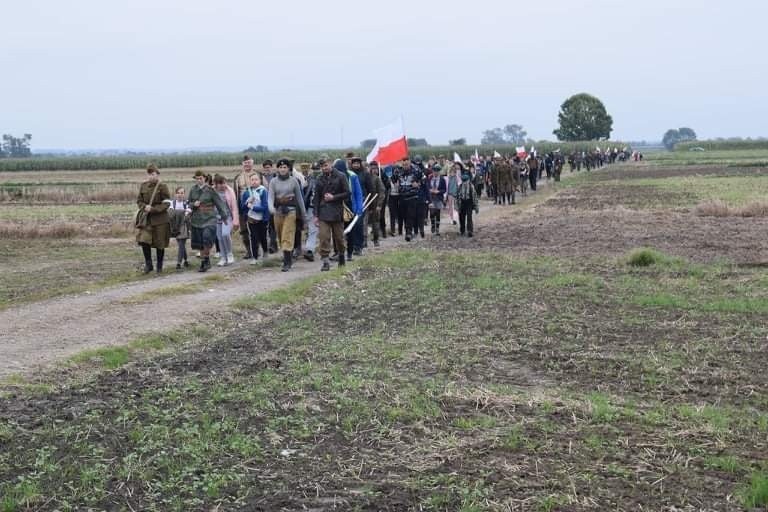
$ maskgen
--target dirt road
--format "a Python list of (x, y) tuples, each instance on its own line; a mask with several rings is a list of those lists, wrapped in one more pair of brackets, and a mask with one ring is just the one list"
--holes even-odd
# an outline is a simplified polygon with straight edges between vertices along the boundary
[[(176, 274), (172, 269), (157, 279), (112, 287), (92, 293), (68, 296), (10, 308), (0, 311), (0, 323), (3, 327), (0, 337), (0, 379), (15, 374), (28, 374), (57, 361), (61, 361), (84, 350), (123, 344), (143, 335), (175, 329), (189, 323), (194, 317), (230, 303), (240, 297), (272, 290), (318, 273), (320, 262), (309, 263), (301, 259), (290, 273), (283, 273), (277, 268), (266, 268), (256, 272), (236, 272), (247, 264), (241, 261), (232, 266), (221, 269), (216, 267), (206, 275), (192, 271)], [(477, 227), (492, 224), (502, 216), (517, 215), (522, 211), (522, 206), (496, 207), (486, 200), (481, 202), (481, 213), (476, 219)], [(162, 289), (197, 284), (204, 284), (203, 290), (197, 293), (180, 295), (170, 294), (164, 297)], [(374, 253), (389, 250), (405, 243), (402, 238), (382, 240), (381, 248), (368, 251)], [(542, 191), (521, 201), (521, 206), (538, 203), (546, 194)], [(234, 278), (216, 282), (205, 282), (204, 277), (218, 274), (230, 275)], [(449, 237), (453, 236), (458, 227), (444, 224), (443, 232)], [(132, 303), (132, 299), (156, 293), (158, 298)], [(408, 246), (417, 249), (422, 243), (417, 239)]]

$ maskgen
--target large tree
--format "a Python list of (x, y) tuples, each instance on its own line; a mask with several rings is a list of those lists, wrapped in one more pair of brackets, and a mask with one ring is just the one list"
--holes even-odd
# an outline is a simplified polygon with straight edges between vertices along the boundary
[(449, 146), (465, 146), (467, 143), (466, 138), (459, 138), (457, 139), (449, 140)]
[(669, 150), (673, 150), (677, 143), (697, 140), (697, 135), (693, 129), (687, 127), (683, 127), (678, 129), (670, 129), (666, 131), (662, 139), (663, 145)]
[(508, 124), (503, 129), (504, 135), (504, 139), (509, 143), (518, 145), (524, 143), (527, 137), (527, 133), (521, 125), (515, 124)]
[(559, 128), (553, 131), (559, 140), (564, 141), (597, 140), (609, 138), (612, 130), (612, 117), (608, 114), (604, 105), (598, 98), (585, 93), (581, 93), (570, 97), (562, 104), (558, 116)]
[(502, 128), (495, 128), (484, 131), (481, 140), (481, 144), (486, 145), (516, 144), (520, 144), (524, 143), (527, 135), (527, 133), (520, 124), (509, 124)]
[(22, 138), (15, 137), (9, 134), (4, 134), (2, 137), (2, 147), (0, 153), (4, 156), (15, 158), (22, 158), (31, 156), (31, 148), (30, 148), (32, 136), (31, 134), (24, 134)]

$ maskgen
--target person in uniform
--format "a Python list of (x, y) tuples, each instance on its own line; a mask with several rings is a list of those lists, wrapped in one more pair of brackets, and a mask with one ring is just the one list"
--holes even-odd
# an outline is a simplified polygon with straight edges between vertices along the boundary
[(370, 205), (366, 214), (368, 219), (368, 225), (371, 229), (371, 235), (374, 247), (378, 247), (380, 235), (383, 230), (380, 223), (380, 218), (383, 214), (383, 207), (386, 203), (386, 191), (385, 186), (380, 176), (380, 170), (378, 162), (373, 161), (369, 165), (369, 171), (372, 183), (371, 197), (375, 197)]
[(479, 213), (479, 203), (477, 194), (474, 186), (471, 181), (471, 177), (468, 170), (462, 169), (462, 181), (458, 191), (459, 217), (459, 226), (460, 236), (464, 236), (473, 237), (473, 221), (472, 212)]
[[(235, 196), (239, 202), (242, 197), (244, 192), (251, 186), (251, 176), (257, 174), (254, 169), (254, 161), (248, 155), (244, 155), (242, 162), (242, 171), (234, 178), (233, 187)], [(239, 231), (242, 242), (245, 249), (245, 255), (244, 259), (252, 259), (251, 246), (248, 229), (248, 214), (247, 210), (240, 208), (238, 213), (239, 219)]]
[(169, 244), (170, 236), (170, 220), (167, 212), (170, 202), (170, 195), (168, 187), (159, 181), (159, 171), (155, 164), (149, 164), (146, 170), (149, 179), (141, 184), (137, 199), (137, 204), (140, 211), (144, 212), (147, 218), (145, 225), (139, 228), (136, 238), (138, 244), (142, 249), (145, 262), (144, 273), (150, 273), (154, 269), (151, 256), (151, 249), (155, 247), (157, 264), (156, 269), (157, 273), (162, 273), (163, 267), (164, 253)]
[(290, 160), (284, 158), (277, 161), (277, 177), (270, 181), (268, 192), (269, 209), (274, 221), (279, 246), (283, 253), (283, 266), (281, 270), (286, 273), (292, 266), (292, 253), (294, 248), (297, 219), (302, 219), (306, 217), (306, 212), (300, 183), (292, 174), (292, 164)]
[(193, 250), (199, 250), (201, 254), (201, 265), (198, 271), (205, 272), (211, 268), (210, 259), (210, 252), (217, 238), (217, 213), (223, 222), (231, 222), (232, 215), (237, 215), (237, 212), (231, 212), (220, 196), (211, 185), (212, 180), (201, 170), (197, 170), (194, 175), (196, 183), (191, 189), (188, 198), (190, 207), (192, 211), (190, 220), (191, 228), (191, 246)]
[(313, 221), (319, 228), (319, 252), (322, 262), (321, 272), (330, 270), (330, 255), (332, 243), (337, 247), (339, 268), (345, 265), (344, 214), (344, 205), (350, 194), (349, 182), (346, 175), (332, 168), (329, 161), (321, 158), (318, 162), (322, 172), (316, 183), (313, 204), (314, 217)]

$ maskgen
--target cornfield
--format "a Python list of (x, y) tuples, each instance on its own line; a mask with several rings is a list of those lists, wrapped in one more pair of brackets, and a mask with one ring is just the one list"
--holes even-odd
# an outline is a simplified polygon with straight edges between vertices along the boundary
[[(189, 154), (178, 154), (115, 156), (78, 156), (56, 157), (35, 157), (19, 159), (0, 159), (0, 172), (82, 170), (105, 170), (138, 169), (146, 167), (148, 162), (154, 162), (161, 168), (183, 168), (206, 167), (237, 168), (241, 164), (243, 153), (191, 153)], [(411, 148), (411, 155), (420, 155), (425, 158), (443, 156), (451, 159), (455, 151), (465, 158), (469, 158), (477, 150), (480, 155), (492, 155), (494, 151), (504, 154), (512, 154), (516, 151), (514, 145), (469, 145), (465, 146), (428, 146)], [(287, 151), (252, 154), (258, 163), (268, 158), (273, 160), (285, 156), (300, 162), (311, 162), (326, 154), (336, 158), (351, 150), (364, 157), (368, 151), (360, 148), (348, 149), (300, 151)], [(598, 147), (623, 149), (627, 144), (617, 141), (587, 141), (583, 142), (539, 142), (534, 145), (540, 154), (559, 149), (565, 154), (575, 151), (590, 151)]]
[(768, 140), (706, 140), (702, 141), (692, 141), (679, 143), (675, 145), (674, 150), (679, 151), (687, 152), (694, 148), (702, 148), (707, 151), (728, 150), (751, 150), (768, 149)]

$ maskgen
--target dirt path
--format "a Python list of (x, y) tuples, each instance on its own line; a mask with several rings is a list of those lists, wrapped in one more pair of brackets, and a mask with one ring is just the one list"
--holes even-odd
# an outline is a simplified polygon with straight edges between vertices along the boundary
[[(62, 297), (31, 304), (0, 310), (0, 323), (3, 327), (0, 337), (0, 379), (13, 374), (27, 374), (85, 350), (126, 343), (143, 335), (165, 331), (181, 327), (197, 315), (228, 304), (240, 297), (273, 290), (317, 273), (321, 264), (317, 261), (311, 263), (302, 260), (295, 264), (291, 272), (283, 273), (277, 268), (265, 268), (253, 273), (235, 273), (247, 263), (239, 261), (234, 265), (221, 269), (216, 267), (206, 275), (193, 271), (177, 274), (172, 269), (160, 278), (104, 289), (97, 292)], [(522, 210), (521, 206), (497, 207), (484, 199), (481, 203), (481, 213), (476, 219), (476, 225), (481, 228), (511, 214), (516, 215)], [(204, 284), (204, 290), (198, 293), (163, 297), (162, 289), (198, 283)], [(401, 238), (383, 240), (380, 248), (369, 250), (371, 254), (403, 246), (405, 242)], [(518, 202), (524, 207), (539, 203), (547, 194), (542, 191)], [(130, 303), (133, 297), (158, 291), (157, 299), (150, 302)], [(218, 274), (231, 275), (232, 279), (216, 282), (205, 282), (204, 277)], [(443, 223), (443, 232), (450, 238), (458, 227)], [(407, 247), (414, 248), (425, 245), (418, 239)], [(547, 189), (546, 183), (542, 181), (539, 188)]]

